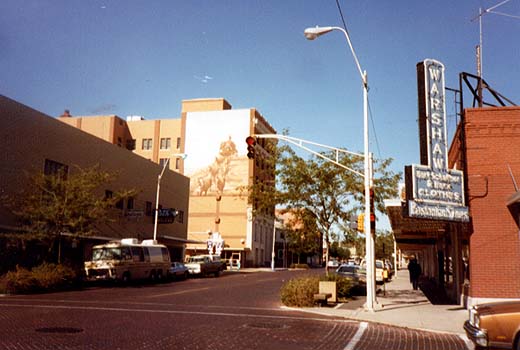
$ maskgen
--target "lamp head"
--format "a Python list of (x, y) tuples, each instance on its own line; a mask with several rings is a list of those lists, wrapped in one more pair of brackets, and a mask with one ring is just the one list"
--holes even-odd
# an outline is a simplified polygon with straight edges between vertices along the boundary
[(335, 29), (332, 27), (321, 27), (317, 26), (315, 27), (311, 27), (304, 30), (304, 36), (309, 40), (313, 40), (322, 35), (330, 32)]
[(188, 155), (185, 153), (179, 153), (171, 155), (176, 158), (179, 158), (183, 160), (187, 158)]

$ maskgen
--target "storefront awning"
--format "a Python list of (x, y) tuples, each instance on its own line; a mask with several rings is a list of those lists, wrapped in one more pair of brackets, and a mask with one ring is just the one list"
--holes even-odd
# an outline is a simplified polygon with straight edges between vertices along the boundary
[(191, 244), (206, 244), (205, 242), (193, 240), (185, 239), (171, 236), (165, 235), (161, 235), (163, 236), (159, 236), (159, 238), (170, 240), (182, 243)]

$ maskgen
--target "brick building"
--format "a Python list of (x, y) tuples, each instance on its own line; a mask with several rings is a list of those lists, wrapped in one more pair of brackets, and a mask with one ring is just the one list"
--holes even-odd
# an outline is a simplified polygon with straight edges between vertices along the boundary
[[(254, 181), (266, 181), (274, 177), (274, 169), (269, 169), (260, 156), (253, 160), (247, 159), (245, 139), (250, 134), (271, 134), (276, 132), (255, 108), (235, 109), (223, 98), (183, 100), (180, 118), (148, 120), (138, 116), (131, 116), (124, 120), (115, 115), (103, 116), (72, 116), (68, 112), (57, 119), (128, 150), (162, 166), (171, 157), (167, 167), (191, 178), (189, 207), (187, 255), (207, 252), (206, 242), (210, 234), (217, 231), (225, 241), (222, 256), (228, 258), (234, 253), (240, 254), (242, 266), (264, 266), (270, 264), (271, 258), (274, 217), (272, 213), (257, 214), (253, 215), (253, 209), (243, 189)], [(262, 155), (265, 139), (260, 139), (257, 145), (258, 153)], [(186, 159), (172, 157), (175, 153), (187, 155)]]
[(466, 195), (471, 219), (469, 223), (452, 223), (440, 221), (414, 219), (402, 217), (401, 200), (386, 201), (387, 209), (400, 252), (410, 255), (415, 254), (423, 265), (424, 275), (438, 281), (451, 299), (469, 306), (485, 302), (513, 299), (520, 299), (520, 228), (519, 224), (520, 212), (520, 161), (515, 159), (520, 150), (520, 107), (508, 107), (468, 108), (464, 110), (464, 124), (459, 123), (450, 148), (449, 156), (450, 168), (464, 169), (466, 181)]
[(518, 186), (520, 182), (520, 162), (516, 158), (520, 151), (520, 107), (475, 108), (465, 109), (464, 130), (459, 126), (455, 140), (459, 140), (460, 133), (464, 132), (465, 147), (458, 142), (452, 143), (452, 159), (464, 159), (463, 153), (465, 148), (465, 157), (467, 180), (467, 192), (471, 214), (471, 236), (469, 242), (469, 282), (468, 304), (476, 304), (488, 301), (510, 299), (520, 299), (520, 239), (519, 231), (520, 195)]
[[(55, 119), (6, 97), (0, 96), (0, 192), (3, 199), (17, 195), (21, 189), (26, 188), (31, 174), (44, 171), (45, 167), (60, 166), (66, 168), (70, 173), (76, 171), (77, 167), (86, 168), (98, 165), (102, 170), (117, 174), (113, 182), (100, 191), (115, 192), (120, 189), (134, 189), (138, 192), (135, 197), (122, 203), (120, 207), (114, 208), (115, 222), (106, 223), (98, 226), (96, 235), (82, 241), (83, 253), (88, 253), (88, 247), (94, 244), (113, 239), (127, 238), (151, 239), (153, 235), (154, 219), (152, 208), (155, 204), (157, 177), (162, 168), (158, 165), (115, 145), (122, 145), (127, 131), (119, 118), (115, 117), (82, 120), (66, 117), (77, 123), (82, 123), (82, 129), (103, 130), (107, 142), (82, 131), (64, 124)], [(189, 178), (171, 171), (166, 171), (162, 180), (162, 191), (169, 194), (160, 198), (163, 208), (175, 208), (179, 213), (174, 222), (162, 225), (158, 239), (161, 243), (168, 245), (173, 259), (182, 259), (187, 238), (189, 191)], [(20, 224), (10, 208), (0, 204), (0, 229), (4, 232), (19, 230)]]

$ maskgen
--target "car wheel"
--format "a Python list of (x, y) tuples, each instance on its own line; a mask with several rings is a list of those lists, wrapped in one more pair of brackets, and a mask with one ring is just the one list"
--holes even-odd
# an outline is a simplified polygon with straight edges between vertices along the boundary
[(514, 346), (514, 350), (520, 350), (520, 333), (518, 333), (515, 338), (515, 340), (513, 344)]
[(185, 281), (187, 279), (189, 274), (187, 273), (189, 272), (185, 272), (182, 277)]
[(156, 278), (158, 282), (162, 282), (163, 278), (162, 271), (158, 270), (160, 271), (157, 271), (156, 276)]
[(149, 277), (150, 281), (155, 282), (156, 278), (156, 275), (155, 270), (152, 270), (150, 273)]

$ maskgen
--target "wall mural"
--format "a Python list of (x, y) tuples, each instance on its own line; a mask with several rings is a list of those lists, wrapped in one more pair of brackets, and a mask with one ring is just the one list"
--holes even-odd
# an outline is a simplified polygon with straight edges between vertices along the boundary
[(248, 158), (246, 156), (245, 138), (247, 137), (249, 129), (249, 110), (228, 110), (224, 111), (200, 112), (187, 113), (186, 120), (186, 132), (191, 136), (187, 141), (185, 150), (188, 155), (185, 161), (185, 174), (190, 177), (190, 194), (196, 196), (217, 196), (239, 194), (238, 187), (247, 185)]

